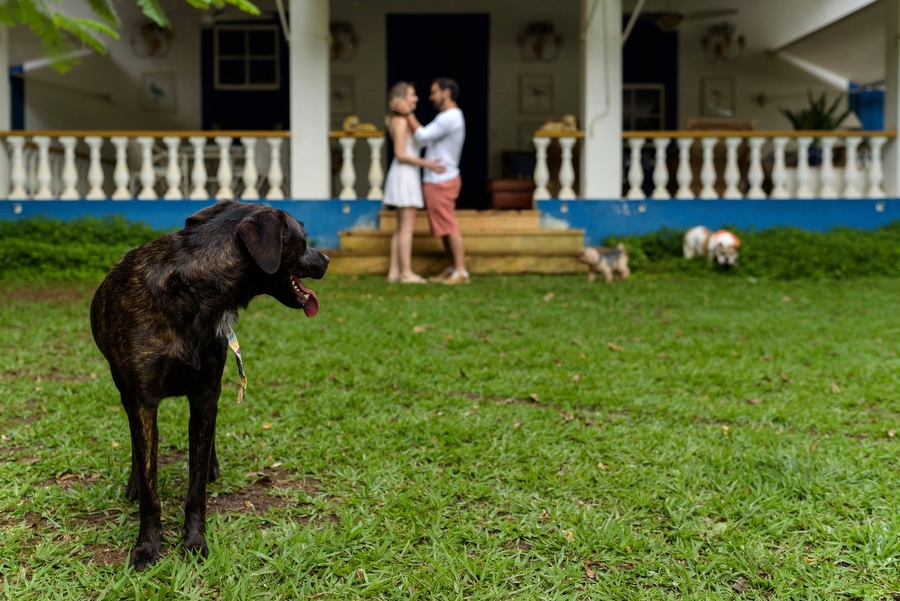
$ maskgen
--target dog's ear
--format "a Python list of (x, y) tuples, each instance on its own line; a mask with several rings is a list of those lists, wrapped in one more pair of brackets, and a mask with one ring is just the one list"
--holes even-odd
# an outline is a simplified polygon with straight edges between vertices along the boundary
[(237, 235), (244, 243), (254, 260), (261, 269), (268, 274), (273, 274), (279, 269), (282, 255), (282, 232), (284, 225), (283, 217), (274, 211), (268, 210), (248, 216), (237, 225)]

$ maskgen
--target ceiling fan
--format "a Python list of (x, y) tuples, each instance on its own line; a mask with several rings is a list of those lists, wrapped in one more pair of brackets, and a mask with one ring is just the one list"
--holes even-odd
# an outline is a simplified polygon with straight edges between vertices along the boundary
[(664, 31), (675, 31), (683, 24), (702, 20), (719, 19), (735, 15), (739, 12), (737, 9), (701, 9), (682, 13), (669, 10), (667, 4), (667, 10), (658, 12), (655, 20), (658, 27)]

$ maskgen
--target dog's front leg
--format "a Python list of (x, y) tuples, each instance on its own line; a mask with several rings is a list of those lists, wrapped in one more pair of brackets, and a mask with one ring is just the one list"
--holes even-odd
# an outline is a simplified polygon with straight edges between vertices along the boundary
[(133, 405), (125, 404), (131, 407), (128, 414), (132, 443), (132, 472), (128, 485), (135, 484), (139, 503), (140, 525), (138, 538), (130, 556), (129, 565), (140, 571), (159, 560), (162, 535), (161, 518), (161, 511), (157, 488), (157, 465), (158, 449), (157, 404), (137, 402)]
[(588, 274), (587, 282), (591, 283), (595, 281), (597, 277), (597, 272), (593, 270), (590, 270)]
[(215, 429), (217, 414), (217, 405), (221, 387), (221, 381), (216, 379), (216, 384), (207, 390), (188, 396), (190, 407), (189, 434), (189, 487), (185, 510), (185, 517), (183, 529), (183, 542), (185, 551), (189, 553), (198, 553), (205, 558), (209, 554), (205, 536), (206, 498), (206, 483), (213, 475), (213, 467), (218, 476), (218, 463), (213, 464)]

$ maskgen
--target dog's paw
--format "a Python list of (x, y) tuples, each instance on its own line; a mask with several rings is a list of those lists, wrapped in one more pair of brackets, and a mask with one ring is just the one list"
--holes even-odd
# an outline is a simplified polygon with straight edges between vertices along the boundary
[(202, 533), (197, 535), (189, 535), (185, 537), (183, 545), (185, 554), (189, 556), (197, 556), (204, 559), (209, 556), (209, 552), (205, 537)]
[(129, 562), (129, 566), (133, 568), (137, 571), (141, 571), (160, 560), (160, 543), (146, 542), (136, 545), (131, 552)]

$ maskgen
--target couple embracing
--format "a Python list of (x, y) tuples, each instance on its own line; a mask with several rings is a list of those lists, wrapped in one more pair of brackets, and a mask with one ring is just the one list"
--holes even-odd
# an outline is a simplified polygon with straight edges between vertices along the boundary
[[(469, 276), (465, 264), (464, 244), (455, 215), (455, 204), (461, 188), (461, 180), (458, 167), (465, 136), (465, 121), (457, 103), (459, 88), (454, 80), (440, 77), (431, 83), (429, 99), (439, 112), (432, 122), (424, 126), (419, 122), (414, 113), (418, 99), (414, 86), (406, 81), (393, 85), (388, 95), (389, 113), (386, 119), (394, 149), (394, 159), (387, 173), (384, 191), (384, 204), (397, 207), (397, 228), (392, 237), (388, 280), (393, 282), (414, 283), (426, 283), (425, 279), (412, 271), (411, 262), (413, 236), (416, 212), (420, 208), (426, 208), (432, 235), (441, 237), (454, 265), (430, 280), (450, 284), (469, 283)], [(425, 146), (425, 158), (420, 158), (420, 149)]]

